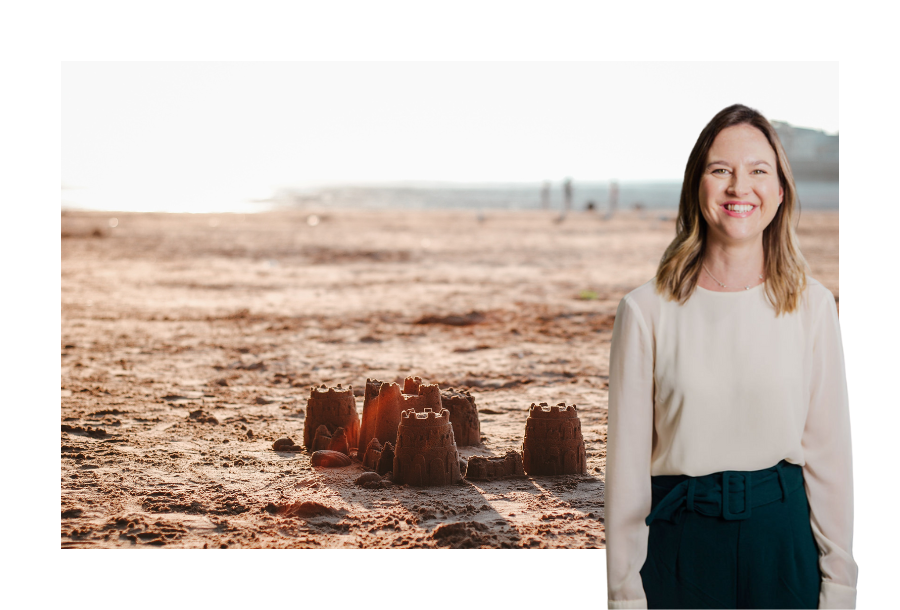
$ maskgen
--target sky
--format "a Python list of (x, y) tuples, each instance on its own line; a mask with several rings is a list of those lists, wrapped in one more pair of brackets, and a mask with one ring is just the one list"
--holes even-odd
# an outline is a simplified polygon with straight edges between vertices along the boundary
[(770, 119), (838, 133), (838, 62), (616, 62), (507, 62), (101, 63), (63, 62), (62, 67), (62, 194), (63, 206), (152, 211), (223, 211), (247, 208), (249, 200), (270, 198), (278, 189), (336, 183), (433, 182), (475, 183), (560, 181), (569, 175), (576, 181), (678, 180), (699, 131), (720, 108), (739, 102), (758, 109)]

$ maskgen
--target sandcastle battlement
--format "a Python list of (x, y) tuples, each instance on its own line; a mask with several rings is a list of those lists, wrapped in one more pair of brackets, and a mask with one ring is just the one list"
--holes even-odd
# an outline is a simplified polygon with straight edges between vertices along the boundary
[(403, 394), (419, 394), (419, 387), (423, 384), (423, 380), (417, 376), (412, 377), (408, 377), (404, 379), (403, 390)]
[(417, 411), (422, 411), (428, 408), (441, 408), (441, 393), (438, 384), (425, 384), (418, 378), (406, 378), (402, 391), (397, 383), (378, 382), (373, 380), (367, 380), (367, 384), (371, 382), (380, 384), (377, 393), (378, 397), (400, 401)]
[(402, 444), (405, 450), (410, 447), (417, 448), (427, 446), (435, 448), (452, 448), (456, 453), (456, 442), (448, 411), (444, 410), (439, 414), (429, 410), (425, 412), (417, 412), (409, 410), (402, 413), (397, 435), (397, 444), (398, 450)]
[(450, 412), (446, 409), (442, 409), (438, 413), (429, 408), (425, 408), (423, 412), (418, 412), (412, 409), (406, 410), (401, 413), (401, 424), (407, 426), (420, 427), (443, 426), (450, 423)]
[(340, 383), (336, 387), (326, 388), (326, 384), (321, 384), (319, 387), (311, 386), (310, 398), (323, 399), (333, 399), (348, 395), (346, 394), (352, 395), (352, 385), (344, 389)]
[(538, 404), (532, 403), (529, 410), (529, 418), (552, 419), (578, 419), (577, 409), (576, 405), (567, 406), (563, 403), (548, 407), (547, 403), (542, 403)]

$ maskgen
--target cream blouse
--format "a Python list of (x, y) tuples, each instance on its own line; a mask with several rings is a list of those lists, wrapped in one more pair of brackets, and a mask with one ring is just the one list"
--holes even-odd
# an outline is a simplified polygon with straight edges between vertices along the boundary
[(771, 467), (783, 459), (803, 467), (813, 533), (819, 547), (821, 576), (819, 608), (855, 608), (857, 566), (851, 554), (853, 515), (851, 445), (846, 382), (838, 317), (833, 294), (812, 277), (796, 312), (776, 317), (762, 284), (747, 291), (720, 293), (698, 287), (684, 306), (656, 294), (654, 279), (623, 297), (616, 314), (610, 357), (609, 404), (605, 504), (609, 608), (647, 608), (640, 572), (646, 558), (649, 528), (644, 522), (651, 509), (651, 475), (702, 475), (729, 470), (752, 471)]

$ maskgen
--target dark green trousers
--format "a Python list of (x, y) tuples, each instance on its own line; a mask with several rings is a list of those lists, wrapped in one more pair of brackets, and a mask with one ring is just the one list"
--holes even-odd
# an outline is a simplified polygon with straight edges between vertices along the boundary
[(811, 530), (809, 510), (801, 468), (783, 461), (774, 467), (760, 471), (715, 473), (701, 477), (673, 476), (652, 476), (653, 508), (647, 520), (650, 527), (647, 559), (640, 572), (650, 608), (817, 608), (821, 578), (818, 564), (818, 549)]

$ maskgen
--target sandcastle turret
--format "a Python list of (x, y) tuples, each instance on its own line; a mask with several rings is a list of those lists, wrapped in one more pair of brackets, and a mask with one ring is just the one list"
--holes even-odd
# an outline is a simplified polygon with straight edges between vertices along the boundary
[(532, 404), (526, 422), (526, 429), (523, 447), (524, 470), (529, 475), (586, 474), (586, 462), (585, 447), (576, 405), (566, 406), (564, 402), (549, 408), (545, 402), (538, 405)]
[(405, 409), (421, 412), (428, 408), (436, 412), (441, 410), (441, 395), (439, 387), (435, 384), (424, 384), (420, 377), (407, 377), (401, 390), (399, 384), (367, 379), (358, 448), (358, 456), (362, 459), (371, 439), (376, 438), (382, 443), (395, 443), (402, 413)]
[(344, 389), (339, 383), (336, 388), (328, 388), (323, 384), (318, 387), (311, 387), (310, 396), (307, 402), (306, 416), (304, 424), (304, 446), (309, 450), (314, 450), (313, 444), (318, 428), (324, 424), (328, 431), (331, 435), (339, 428), (343, 428), (346, 436), (346, 441), (349, 448), (359, 447), (359, 436), (360, 424), (351, 385)]
[(348, 456), (350, 455), (350, 450), (347, 439), (345, 428), (340, 427), (334, 432), (327, 448), (328, 450), (340, 452)]
[(368, 443), (362, 458), (363, 467), (372, 470), (376, 470), (383, 451), (383, 447), (377, 438), (372, 438), (369, 443)]
[(308, 447), (308, 451), (312, 452), (329, 449), (332, 439), (332, 435), (327, 426), (323, 424), (318, 426), (313, 437), (313, 440)]
[(449, 411), (445, 409), (436, 412), (426, 407), (422, 413), (411, 409), (403, 411), (397, 435), (393, 465), (393, 482), (400, 484), (405, 483), (415, 486), (437, 486), (453, 484), (460, 480), (459, 458)]
[(480, 421), (474, 399), (468, 391), (457, 391), (451, 388), (441, 392), (441, 406), (450, 412), (450, 418), (456, 440), (458, 446), (481, 445)]

